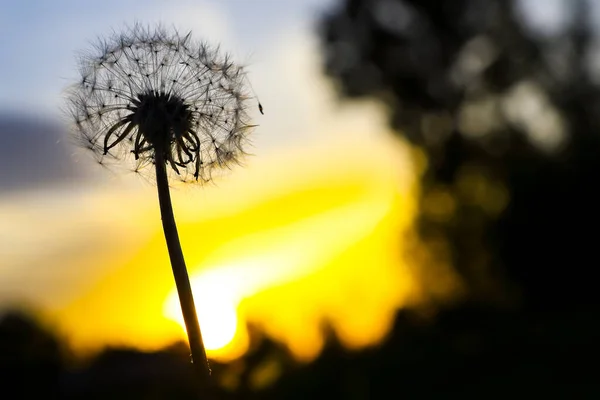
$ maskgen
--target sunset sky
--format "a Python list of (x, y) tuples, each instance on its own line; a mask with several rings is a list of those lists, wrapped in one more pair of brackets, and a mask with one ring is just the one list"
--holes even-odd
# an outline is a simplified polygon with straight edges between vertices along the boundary
[[(0, 186), (9, 173), (16, 184), (0, 191), (0, 308), (19, 306), (37, 310), (77, 348), (87, 349), (109, 344), (124, 344), (154, 349), (184, 337), (160, 222), (155, 187), (137, 176), (100, 168), (84, 153), (69, 146), (61, 113), (64, 88), (77, 76), (75, 55), (96, 37), (131, 22), (164, 22), (228, 49), (247, 69), (249, 78), (265, 110), (265, 116), (253, 115), (258, 126), (252, 138), (251, 156), (219, 180), (202, 188), (182, 187), (173, 190), (175, 213), (200, 315), (200, 322), (212, 356), (227, 359), (243, 353), (246, 343), (245, 322), (257, 324), (271, 336), (287, 344), (298, 358), (309, 359), (318, 353), (323, 339), (320, 329), (324, 319), (330, 322), (346, 346), (357, 347), (378, 343), (388, 331), (395, 309), (421, 301), (422, 286), (403, 253), (405, 233), (410, 231), (415, 214), (418, 167), (413, 164), (412, 151), (389, 131), (384, 110), (371, 102), (338, 103), (331, 84), (321, 73), (320, 52), (315, 30), (315, 16), (334, 2), (319, 0), (291, 1), (150, 1), (115, 1), (2, 1), (0, 35), (7, 39), (0, 46), (5, 62), (0, 63), (0, 118), (15, 114), (62, 127), (54, 146), (39, 147), (35, 135), (47, 134), (43, 128), (33, 133), (32, 141), (19, 145), (24, 163), (19, 169), (0, 158)], [(56, 160), (83, 172), (83, 178), (66, 178), (61, 170), (42, 182), (28, 180), (37, 171), (50, 169)], [(18, 128), (0, 134), (0, 146), (22, 143)], [(441, 286), (452, 288), (452, 277), (440, 277)], [(48, 158), (31, 157), (36, 151), (44, 153)]]

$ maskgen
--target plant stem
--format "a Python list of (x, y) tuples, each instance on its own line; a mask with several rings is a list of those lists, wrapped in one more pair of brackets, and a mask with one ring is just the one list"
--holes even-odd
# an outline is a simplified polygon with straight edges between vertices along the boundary
[(210, 377), (211, 373), (201, 333), (196, 311), (191, 287), (175, 221), (171, 200), (165, 160), (161, 151), (157, 150), (155, 156), (156, 178), (162, 223), (173, 273), (187, 332), (192, 358), (192, 362), (200, 385), (207, 393), (211, 390), (212, 383)]

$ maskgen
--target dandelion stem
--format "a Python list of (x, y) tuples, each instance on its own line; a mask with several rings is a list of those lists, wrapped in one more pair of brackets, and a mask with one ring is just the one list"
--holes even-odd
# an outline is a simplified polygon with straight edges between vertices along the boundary
[(174, 277), (187, 332), (194, 367), (199, 383), (204, 390), (209, 391), (212, 385), (210, 377), (210, 369), (201, 333), (196, 311), (191, 287), (175, 221), (171, 200), (166, 167), (166, 161), (161, 151), (157, 149), (155, 153), (156, 178), (162, 223)]

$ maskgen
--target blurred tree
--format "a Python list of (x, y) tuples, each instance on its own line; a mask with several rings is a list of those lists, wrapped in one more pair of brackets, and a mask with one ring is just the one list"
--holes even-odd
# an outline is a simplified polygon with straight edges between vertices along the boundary
[(426, 155), (427, 163), (422, 179), (420, 237), (438, 258), (431, 265), (449, 263), (460, 274), (470, 301), (513, 301), (537, 310), (596, 304), (591, 269), (596, 253), (594, 232), (600, 220), (600, 194), (594, 187), (596, 173), (600, 171), (598, 117), (600, 109), (599, 72), (592, 66), (598, 61), (597, 40), (591, 28), (590, 4), (584, 0), (560, 3), (566, 8), (564, 21), (547, 24), (550, 28), (542, 31), (532, 24), (531, 0), (344, 0), (324, 18), (321, 24), (326, 73), (332, 78), (344, 98), (370, 97), (381, 101), (389, 110), (391, 125)]
[[(324, 326), (328, 339), (322, 355), (309, 364), (295, 362), (283, 345), (273, 341), (250, 325), (252, 347), (245, 356), (231, 363), (212, 362), (213, 375), (220, 384), (218, 399), (320, 399), (453, 398), (504, 398), (518, 393), (523, 396), (548, 398), (598, 398), (597, 372), (593, 369), (594, 355), (590, 352), (600, 335), (600, 327), (588, 312), (571, 313), (560, 318), (509, 312), (491, 311), (482, 306), (462, 307), (443, 311), (435, 320), (424, 324), (413, 311), (399, 311), (390, 338), (376, 347), (351, 353), (344, 348), (331, 327)], [(152, 352), (121, 348), (106, 349), (90, 359), (72, 359), (67, 364), (59, 342), (31, 318), (19, 312), (10, 312), (0, 320), (0, 398), (21, 399), (41, 398), (75, 400), (104, 399), (197, 399), (193, 375), (189, 369), (189, 350), (185, 343), (177, 343), (167, 348)]]
[(63, 380), (62, 398), (71, 400), (110, 399), (156, 399), (193, 400), (198, 398), (194, 384), (194, 378), (189, 368), (189, 353), (184, 344), (179, 346), (154, 352), (143, 352), (134, 349), (114, 348), (106, 349), (92, 359), (90, 363), (68, 372)]
[(59, 398), (61, 375), (64, 365), (63, 350), (56, 337), (40, 325), (32, 317), (20, 312), (14, 311), (3, 314), (0, 318), (0, 398), (26, 399), (41, 398)]

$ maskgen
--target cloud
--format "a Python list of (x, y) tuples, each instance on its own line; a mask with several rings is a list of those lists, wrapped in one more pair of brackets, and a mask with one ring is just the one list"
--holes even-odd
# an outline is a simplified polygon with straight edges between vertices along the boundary
[(0, 197), (0, 255), (0, 305), (15, 302), (30, 302), (39, 306), (50, 307), (69, 300), (73, 296), (82, 291), (117, 265), (117, 261), (138, 248), (147, 238), (149, 233), (158, 230), (160, 221), (156, 204), (151, 199), (99, 184), (95, 190), (89, 188), (48, 191), (43, 189), (24, 192), (17, 191)]
[(6, 194), (10, 191), (29, 188), (48, 187), (55, 185), (73, 184), (81, 180), (86, 176), (85, 167), (77, 164), (73, 154), (73, 149), (68, 143), (65, 133), (59, 125), (47, 120), (37, 119), (22, 115), (11, 115), (0, 113), (0, 195)]

